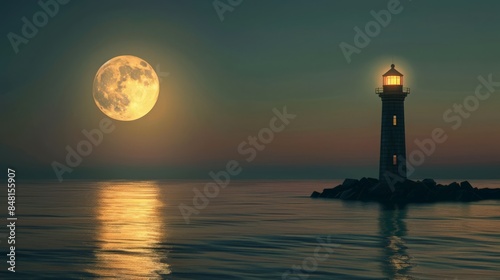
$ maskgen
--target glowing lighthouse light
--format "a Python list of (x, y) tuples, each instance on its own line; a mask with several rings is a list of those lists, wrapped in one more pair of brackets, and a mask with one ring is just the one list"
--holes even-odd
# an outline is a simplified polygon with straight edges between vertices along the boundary
[(394, 64), (392, 64), (390, 70), (386, 72), (383, 76), (383, 85), (403, 85), (403, 74), (396, 70)]
[(401, 85), (402, 83), (401, 84), (402, 77), (396, 76), (386, 76), (388, 77), (384, 77), (384, 85)]

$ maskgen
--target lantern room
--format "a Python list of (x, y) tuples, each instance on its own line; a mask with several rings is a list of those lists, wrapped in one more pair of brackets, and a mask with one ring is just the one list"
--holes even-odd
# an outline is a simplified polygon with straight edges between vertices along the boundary
[(403, 74), (396, 70), (394, 64), (391, 64), (391, 69), (384, 74), (383, 77), (383, 85), (385, 86), (389, 86), (393, 85), (396, 86), (402, 86), (403, 84)]

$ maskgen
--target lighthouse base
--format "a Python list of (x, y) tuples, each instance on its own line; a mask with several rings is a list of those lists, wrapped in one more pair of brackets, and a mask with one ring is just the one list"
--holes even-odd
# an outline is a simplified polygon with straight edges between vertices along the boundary
[(361, 180), (351, 179), (347, 179), (340, 185), (333, 188), (325, 189), (320, 193), (315, 191), (311, 194), (311, 198), (326, 198), (353, 201), (377, 202), (395, 204), (422, 203), (447, 202), (468, 202), (484, 200), (500, 200), (500, 189), (482, 189), (474, 188), (467, 180), (460, 183), (454, 182), (448, 185), (437, 184), (433, 179), (426, 179), (419, 181), (406, 180), (402, 182), (397, 182), (394, 186), (390, 186), (373, 178), (362, 178)]

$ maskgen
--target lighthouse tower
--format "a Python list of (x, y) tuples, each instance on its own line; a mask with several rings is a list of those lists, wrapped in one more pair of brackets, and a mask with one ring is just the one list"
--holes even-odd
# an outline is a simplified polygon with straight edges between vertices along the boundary
[(406, 97), (410, 92), (409, 88), (403, 88), (403, 75), (395, 69), (395, 65), (393, 63), (390, 70), (383, 75), (383, 88), (377, 88), (376, 92), (382, 100), (381, 142), (379, 172), (379, 180), (385, 182), (390, 178), (395, 178), (395, 176), (406, 179), (406, 156), (405, 133), (404, 110), (404, 101)]

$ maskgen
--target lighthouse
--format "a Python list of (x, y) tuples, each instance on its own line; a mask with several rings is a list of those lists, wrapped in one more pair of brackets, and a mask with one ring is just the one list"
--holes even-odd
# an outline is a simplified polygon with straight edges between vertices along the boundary
[(385, 182), (396, 177), (406, 179), (406, 154), (405, 133), (404, 102), (406, 97), (410, 92), (409, 88), (403, 88), (403, 74), (396, 70), (393, 63), (390, 70), (383, 74), (383, 88), (376, 88), (376, 94), (378, 94), (382, 101), (381, 138), (379, 172), (379, 180)]

